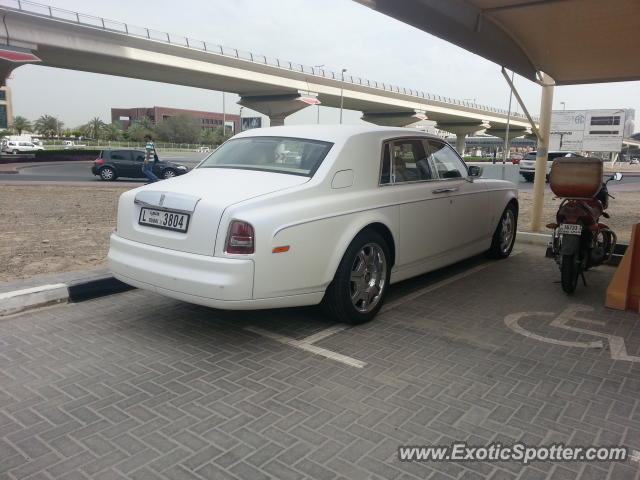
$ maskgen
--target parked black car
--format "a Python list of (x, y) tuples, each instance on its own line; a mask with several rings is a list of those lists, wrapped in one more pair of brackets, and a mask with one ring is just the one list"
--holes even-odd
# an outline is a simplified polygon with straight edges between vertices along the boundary
[[(145, 152), (141, 150), (125, 149), (115, 149), (113, 150), (103, 150), (95, 161), (92, 167), (92, 173), (105, 181), (112, 181), (119, 177), (138, 178), (145, 178), (142, 167), (145, 157)], [(155, 162), (152, 161), (153, 171), (159, 178), (166, 179), (186, 173), (189, 170), (185, 166), (165, 161), (160, 160)]]

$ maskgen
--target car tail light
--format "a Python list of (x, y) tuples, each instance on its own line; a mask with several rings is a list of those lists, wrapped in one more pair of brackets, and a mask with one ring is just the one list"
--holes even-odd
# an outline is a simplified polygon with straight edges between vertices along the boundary
[(94, 163), (98, 165), (102, 165), (103, 163), (103, 159), (99, 158), (100, 159), (96, 159)]
[(225, 248), (225, 252), (233, 254), (250, 254), (254, 253), (254, 230), (251, 224), (243, 221), (235, 220), (231, 222), (228, 233)]

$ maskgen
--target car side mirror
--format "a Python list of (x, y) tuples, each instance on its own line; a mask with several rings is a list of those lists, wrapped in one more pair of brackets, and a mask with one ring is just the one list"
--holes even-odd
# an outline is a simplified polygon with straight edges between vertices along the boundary
[(613, 178), (615, 181), (619, 181), (623, 178), (623, 174), (620, 172), (616, 172), (615, 174), (614, 172)]
[(483, 172), (483, 171), (482, 167), (476, 165), (472, 165), (468, 167), (468, 171), (469, 177), (475, 177), (473, 178), (481, 177)]

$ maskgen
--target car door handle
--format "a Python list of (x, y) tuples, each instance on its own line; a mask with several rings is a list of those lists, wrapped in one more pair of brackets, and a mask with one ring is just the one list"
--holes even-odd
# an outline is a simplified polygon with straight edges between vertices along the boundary
[(432, 193), (437, 194), (442, 193), (453, 192), (458, 190), (458, 188), (456, 187), (450, 187), (446, 188), (442, 188), (433, 190)]

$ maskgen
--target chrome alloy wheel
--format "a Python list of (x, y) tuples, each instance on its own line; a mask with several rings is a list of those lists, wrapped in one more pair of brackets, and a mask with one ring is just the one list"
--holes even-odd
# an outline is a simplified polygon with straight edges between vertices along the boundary
[(364, 245), (355, 257), (351, 270), (350, 281), (350, 294), (353, 305), (359, 313), (367, 313), (373, 310), (379, 302), (386, 287), (387, 269), (387, 261), (384, 252), (380, 246), (374, 243), (369, 243)]
[(501, 220), (500, 225), (500, 251), (504, 253), (508, 252), (511, 246), (515, 233), (515, 217), (513, 211), (509, 208), (507, 208), (504, 213)]
[(110, 168), (105, 168), (100, 171), (100, 174), (103, 180), (112, 180), (114, 176), (114, 171)]

